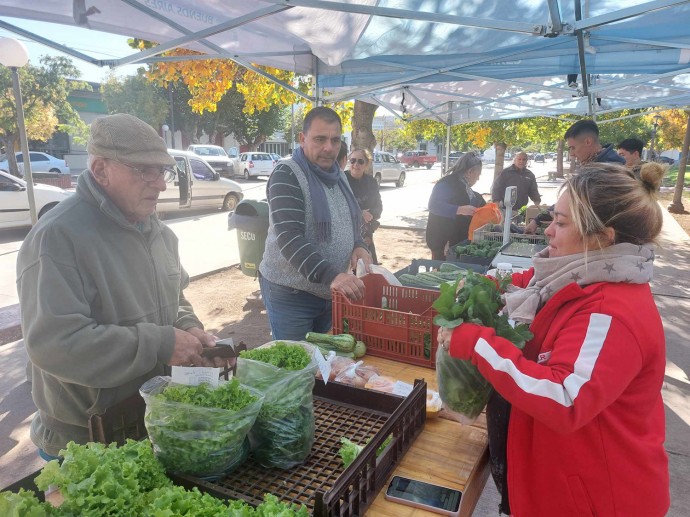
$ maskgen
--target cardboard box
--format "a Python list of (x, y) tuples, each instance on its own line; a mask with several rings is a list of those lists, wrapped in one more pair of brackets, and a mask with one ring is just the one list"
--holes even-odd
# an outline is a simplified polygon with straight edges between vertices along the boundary
[(550, 205), (541, 205), (537, 206), (528, 206), (525, 213), (525, 223), (527, 224), (533, 219), (542, 211), (544, 211), (548, 209)]

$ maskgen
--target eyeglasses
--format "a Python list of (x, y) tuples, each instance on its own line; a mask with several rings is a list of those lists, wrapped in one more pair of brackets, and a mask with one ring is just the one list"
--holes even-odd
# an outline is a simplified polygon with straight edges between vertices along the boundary
[(121, 162), (117, 160), (111, 160), (123, 165), (139, 175), (142, 180), (143, 181), (151, 183), (157, 181), (161, 176), (166, 180), (175, 175), (175, 171), (173, 167), (148, 167), (145, 169), (141, 169), (132, 165)]
[(360, 165), (364, 165), (366, 162), (366, 160), (361, 158), (352, 158), (349, 160), (350, 164), (354, 165), (356, 163)]

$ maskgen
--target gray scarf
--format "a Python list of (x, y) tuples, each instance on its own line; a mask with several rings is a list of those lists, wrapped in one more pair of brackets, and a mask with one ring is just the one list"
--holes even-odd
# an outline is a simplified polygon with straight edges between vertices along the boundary
[(643, 284), (651, 281), (653, 272), (653, 263), (655, 256), (653, 244), (637, 245), (622, 242), (599, 250), (549, 259), (549, 248), (545, 249), (533, 257), (534, 275), (525, 289), (510, 285), (505, 293), (506, 309), (511, 319), (520, 322), (531, 323), (537, 312), (554, 294), (567, 285), (573, 282), (583, 286), (598, 282), (627, 283)]
[(329, 242), (331, 238), (331, 215), (323, 185), (329, 188), (339, 187), (347, 202), (351, 216), (353, 228), (353, 234), (356, 242), (360, 233), (361, 221), (361, 211), (358, 203), (338, 165), (335, 161), (328, 171), (309, 161), (303, 151), (302, 147), (298, 146), (294, 151), (292, 157), (295, 162), (300, 166), (306, 177), (309, 189), (309, 193), (312, 203), (317, 242)]

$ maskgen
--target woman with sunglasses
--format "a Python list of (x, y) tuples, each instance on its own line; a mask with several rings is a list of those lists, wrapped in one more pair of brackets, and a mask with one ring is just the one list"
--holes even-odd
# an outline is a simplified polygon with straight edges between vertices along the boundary
[(468, 239), (468, 233), (471, 220), (476, 209), (486, 204), (482, 196), (470, 188), (479, 180), (482, 167), (481, 159), (473, 153), (467, 153), (460, 158), (452, 168), (449, 174), (437, 182), (432, 191), (428, 204), (429, 214), (426, 232), (426, 242), (432, 253), (432, 260), (445, 260), (447, 247)]
[(349, 166), (350, 170), (346, 172), (347, 179), (362, 212), (363, 224), (361, 230), (362, 237), (372, 256), (373, 263), (378, 264), (375, 246), (373, 240), (373, 234), (379, 226), (378, 220), (382, 212), (382, 202), (377, 181), (366, 171), (370, 168), (371, 158), (369, 151), (362, 149), (354, 149), (351, 153), (349, 159)]

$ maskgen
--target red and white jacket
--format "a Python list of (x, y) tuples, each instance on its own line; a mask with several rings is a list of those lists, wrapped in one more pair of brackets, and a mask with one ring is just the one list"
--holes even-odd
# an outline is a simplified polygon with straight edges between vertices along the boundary
[[(508, 433), (507, 456), (508, 486), (511, 510), (515, 517), (592, 516), (651, 517), (664, 516), (670, 505), (668, 459), (664, 448), (665, 418), (661, 390), (665, 368), (665, 340), (661, 320), (648, 284), (598, 283), (582, 287), (573, 282), (554, 294), (537, 314), (530, 327), (534, 337), (522, 351), (505, 339), (496, 336), (493, 329), (466, 323), (455, 329), (450, 344), (450, 355), (471, 360), (502, 396), (512, 404)], [(533, 275), (533, 270), (513, 275), (513, 284), (524, 288)]]

